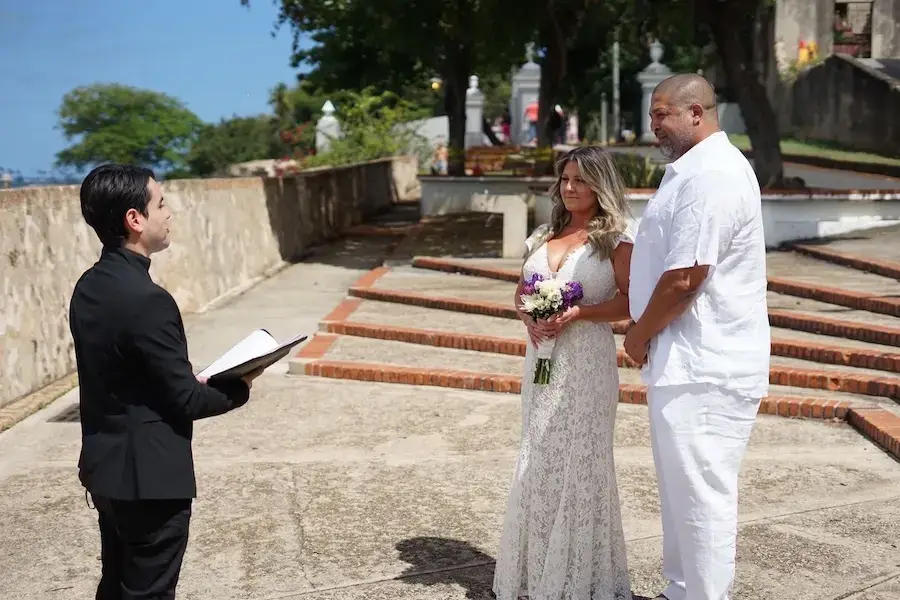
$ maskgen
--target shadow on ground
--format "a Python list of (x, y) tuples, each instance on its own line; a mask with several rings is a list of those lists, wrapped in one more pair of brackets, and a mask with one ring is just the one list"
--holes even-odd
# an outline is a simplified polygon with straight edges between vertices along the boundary
[[(396, 544), (399, 559), (411, 565), (396, 578), (410, 585), (454, 585), (466, 590), (466, 600), (487, 600), (495, 598), (492, 589), (495, 564), (495, 559), (468, 542), (459, 540), (436, 537), (418, 537), (402, 540)], [(652, 600), (646, 597), (635, 595), (632, 600)]]

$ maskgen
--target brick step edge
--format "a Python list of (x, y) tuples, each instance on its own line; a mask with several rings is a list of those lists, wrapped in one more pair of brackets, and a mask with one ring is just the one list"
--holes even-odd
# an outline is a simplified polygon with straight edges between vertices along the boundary
[[(518, 356), (526, 356), (526, 341), (518, 339), (434, 330), (388, 326), (347, 321), (323, 321), (320, 325), (320, 330), (333, 334), (401, 342), (445, 348)], [(888, 377), (772, 365), (770, 369), (770, 384), (809, 389), (845, 392), (900, 400), (900, 378)], [(633, 368), (637, 366), (620, 348), (617, 352), (617, 366), (625, 368)]]
[(900, 262), (883, 259), (865, 257), (828, 248), (824, 248), (806, 244), (791, 244), (786, 247), (800, 253), (836, 264), (875, 274), (900, 280)]
[[(361, 301), (356, 298), (350, 298), (346, 309), (334, 313), (319, 323), (320, 331), (337, 334), (414, 343), (433, 346), (521, 356), (525, 354), (526, 340), (519, 339), (426, 329), (408, 328), (350, 321), (345, 320)], [(900, 353), (889, 353), (856, 348), (827, 346), (788, 340), (772, 340), (772, 355), (818, 363), (879, 370), (891, 373), (900, 373)]]
[[(322, 360), (309, 360), (301, 362), (292, 362), (292, 373), (318, 377), (348, 380), (443, 387), (466, 390), (521, 394), (521, 378), (503, 374), (407, 367), (375, 363)], [(900, 418), (886, 410), (866, 407), (855, 407), (847, 402), (807, 397), (786, 397), (770, 396), (761, 401), (759, 414), (787, 417), (803, 417), (813, 419), (834, 419), (846, 421), (885, 450), (900, 458)], [(646, 387), (632, 385), (621, 385), (619, 391), (619, 403), (647, 405)]]
[[(770, 325), (777, 327), (889, 346), (900, 347), (900, 328), (881, 326), (808, 315), (799, 315), (790, 311), (770, 309), (769, 314)], [(471, 301), (458, 298), (434, 296), (422, 293), (354, 286), (349, 289), (349, 295), (357, 298), (410, 305), (428, 308), (512, 319), (518, 318), (515, 309), (509, 305), (490, 302)], [(618, 334), (626, 333), (629, 325), (627, 321), (612, 323), (613, 331)]]
[[(900, 317), (900, 299), (878, 297), (872, 294), (839, 288), (828, 287), (790, 281), (781, 278), (771, 277), (768, 280), (768, 289), (776, 293), (818, 301), (859, 310)], [(486, 278), (517, 283), (520, 275), (518, 271), (470, 264), (457, 261), (427, 257), (416, 257), (413, 261), (413, 267)]]
[(900, 316), (900, 299), (879, 297), (871, 294), (846, 289), (815, 285), (778, 278), (770, 277), (768, 281), (768, 290), (785, 295), (818, 301), (848, 308), (892, 316)]

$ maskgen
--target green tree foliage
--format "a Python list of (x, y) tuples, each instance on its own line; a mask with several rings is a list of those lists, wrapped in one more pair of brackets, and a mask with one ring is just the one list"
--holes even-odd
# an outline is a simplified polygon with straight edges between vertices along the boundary
[(284, 156), (289, 147), (278, 131), (278, 123), (275, 117), (264, 115), (253, 117), (235, 117), (224, 119), (217, 124), (208, 124), (201, 129), (186, 158), (187, 167), (193, 175), (206, 176), (222, 172), (228, 165), (243, 162)]
[(336, 104), (336, 115), (341, 125), (342, 137), (331, 140), (329, 150), (306, 158), (304, 162), (305, 167), (324, 166), (337, 166), (403, 154), (415, 154), (423, 158), (430, 152), (427, 140), (418, 135), (415, 129), (405, 125), (423, 116), (422, 109), (411, 105), (392, 92), (375, 93), (371, 88), (358, 92), (343, 92)]
[[(520, 7), (509, 0), (453, 0), (446, 2), (422, 0), (275, 0), (280, 7), (279, 25), (288, 24), (294, 33), (294, 63), (313, 67), (307, 79), (324, 92), (372, 86), (400, 94), (412, 86), (426, 91), (430, 77), (439, 77), (443, 83), (443, 112), (448, 116), (451, 153), (451, 172), (461, 173), (463, 166), (462, 155), (465, 133), (465, 93), (469, 76), (478, 68), (479, 75), (508, 72), (513, 56), (521, 54), (524, 29), (532, 29), (532, 22), (512, 17), (519, 14)], [(311, 49), (302, 49), (299, 43), (301, 36), (307, 36), (315, 43)]]
[(59, 126), (67, 140), (75, 142), (57, 154), (57, 165), (81, 169), (106, 162), (137, 164), (158, 169), (169, 169), (181, 167), (188, 149), (202, 126), (202, 121), (178, 100), (162, 93), (116, 84), (98, 84), (73, 89), (64, 96), (58, 112)]

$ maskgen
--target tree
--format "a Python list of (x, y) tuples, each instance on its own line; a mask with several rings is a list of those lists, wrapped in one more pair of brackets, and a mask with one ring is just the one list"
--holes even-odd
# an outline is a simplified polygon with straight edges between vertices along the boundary
[(718, 51), (728, 84), (737, 98), (752, 146), (755, 172), (762, 187), (783, 187), (785, 181), (777, 118), (763, 81), (759, 66), (754, 60), (755, 37), (760, 32), (759, 21), (767, 16), (767, 12), (774, 11), (771, 0), (699, 0)]
[(222, 120), (217, 124), (210, 124), (203, 126), (187, 154), (186, 163), (190, 173), (199, 176), (206, 176), (219, 173), (232, 164), (254, 160), (276, 158), (284, 155), (288, 147), (279, 134), (277, 120), (272, 116), (261, 115), (254, 117), (234, 117)]
[(175, 98), (158, 92), (116, 84), (98, 84), (75, 88), (64, 96), (58, 113), (60, 126), (67, 140), (78, 140), (57, 154), (57, 165), (81, 169), (106, 162), (137, 164), (158, 169), (176, 168), (181, 166), (190, 145), (202, 125), (202, 121)]
[(551, 128), (550, 117), (559, 98), (563, 81), (565, 81), (568, 62), (568, 51), (572, 42), (579, 32), (589, 11), (595, 7), (597, 0), (546, 0), (542, 3), (542, 16), (540, 28), (540, 40), (545, 52), (541, 64), (541, 80), (539, 93), (538, 132), (538, 146), (543, 147), (552, 146), (555, 130)]
[(647, 15), (645, 30), (652, 31), (662, 23), (676, 24), (684, 28), (692, 28), (697, 24), (703, 24), (714, 43), (729, 88), (738, 102), (753, 149), (755, 172), (762, 187), (782, 187), (785, 183), (777, 118), (763, 81), (762, 66), (754, 59), (764, 41), (764, 22), (771, 18), (774, 10), (774, 0), (640, 0)]
[(406, 124), (422, 116), (420, 110), (391, 92), (376, 93), (371, 87), (359, 92), (345, 92), (339, 100), (338, 118), (341, 124), (341, 137), (331, 140), (327, 151), (308, 157), (303, 161), (305, 166), (335, 166), (361, 162), (403, 154), (418, 155), (421, 159), (430, 153), (427, 141)]
[[(430, 0), (275, 0), (280, 6), (278, 25), (289, 24), (294, 34), (294, 65), (304, 63), (314, 68), (307, 79), (327, 90), (372, 87), (401, 94), (404, 86), (414, 83), (426, 90), (429, 78), (437, 76), (442, 80), (443, 110), (449, 121), (450, 173), (461, 174), (464, 168), (465, 96), (469, 77), (477, 66), (482, 76), (495, 72), (506, 73), (514, 54), (520, 54), (524, 41), (523, 32), (532, 30), (533, 25), (525, 20), (507, 18), (522, 11), (519, 3), (508, 0), (449, 0), (445, 2)], [(299, 44), (300, 35), (309, 35), (314, 43), (312, 49), (302, 50)], [(403, 16), (415, 15), (415, 27)]]

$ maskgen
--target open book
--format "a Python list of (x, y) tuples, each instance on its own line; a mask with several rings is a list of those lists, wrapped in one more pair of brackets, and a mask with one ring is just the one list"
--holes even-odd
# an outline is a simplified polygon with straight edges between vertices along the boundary
[(307, 339), (308, 335), (298, 335), (280, 344), (264, 329), (257, 329), (230, 349), (197, 375), (209, 378), (210, 383), (231, 379), (237, 379), (260, 368), (267, 368), (286, 356), (294, 346)]

